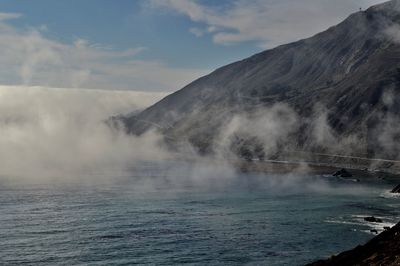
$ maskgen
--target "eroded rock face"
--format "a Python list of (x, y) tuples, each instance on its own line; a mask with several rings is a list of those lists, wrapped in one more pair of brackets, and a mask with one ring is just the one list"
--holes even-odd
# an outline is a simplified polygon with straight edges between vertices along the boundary
[(333, 175), (334, 176), (346, 178), (354, 176), (353, 175), (345, 169), (344, 168), (340, 170), (335, 172)]
[(400, 265), (400, 223), (395, 226), (383, 232), (364, 245), (360, 246), (348, 251), (341, 253), (326, 260), (317, 261), (307, 265), (312, 266), (335, 266), (339, 265), (344, 266), (356, 265), (363, 266), (373, 266), (382, 265), (389, 266)]
[(382, 219), (371, 216), (372, 217), (365, 217), (364, 220), (368, 222), (381, 223), (383, 222)]
[(400, 193), (400, 184), (398, 185), (390, 191), (392, 192), (390, 193)]
[[(155, 129), (165, 135), (172, 142), (189, 142), (203, 153), (214, 152), (216, 140), (225, 132), (230, 121), (238, 114), (250, 114), (279, 103), (294, 111), (297, 115), (296, 125), (291, 128), (284, 141), (280, 140), (278, 148), (289, 150), (304, 150), (322, 152), (345, 149), (347, 153), (363, 156), (385, 158), (394, 158), (400, 151), (400, 145), (391, 145), (400, 135), (395, 132), (384, 133), (387, 124), (391, 125), (400, 119), (400, 50), (398, 39), (390, 33), (400, 24), (400, 7), (399, 0), (394, 0), (351, 15), (340, 24), (310, 38), (268, 50), (238, 62), (223, 67), (193, 82), (138, 114), (119, 118), (125, 125), (128, 132), (139, 135), (151, 129)], [(332, 129), (327, 138), (318, 139), (318, 106), (322, 106), (326, 112), (326, 124)], [(355, 142), (338, 145), (337, 140), (350, 139), (350, 135)], [(249, 134), (249, 140), (244, 140), (239, 143), (251, 142), (255, 134)], [(283, 123), (279, 126), (284, 128), (287, 124)], [(232, 150), (241, 151), (241, 147)], [(258, 137), (263, 133), (256, 133)]]

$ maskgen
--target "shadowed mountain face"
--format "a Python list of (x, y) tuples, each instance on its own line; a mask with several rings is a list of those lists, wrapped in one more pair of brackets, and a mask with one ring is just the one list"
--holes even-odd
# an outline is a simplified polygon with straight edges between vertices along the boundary
[(337, 153), (373, 157), (396, 158), (399, 150), (396, 144), (400, 131), (396, 124), (400, 119), (400, 0), (396, 0), (372, 7), (365, 11), (353, 14), (340, 24), (310, 38), (268, 50), (238, 62), (223, 67), (206, 76), (195, 81), (138, 114), (120, 118), (129, 133), (140, 135), (153, 128), (164, 134), (170, 143), (188, 142), (203, 153), (214, 152), (222, 143), (231, 150), (245, 156), (249, 154), (258, 156), (271, 155), (283, 150), (290, 151), (300, 150)]

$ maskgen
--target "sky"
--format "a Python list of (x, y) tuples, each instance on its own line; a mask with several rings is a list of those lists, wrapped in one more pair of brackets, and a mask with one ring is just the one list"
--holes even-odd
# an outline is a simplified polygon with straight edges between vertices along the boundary
[(0, 85), (36, 86), (58, 88), (80, 88), (153, 92), (161, 92), (165, 93), (175, 91), (192, 81), (224, 65), (247, 57), (275, 46), (311, 36), (339, 22), (352, 13), (384, 1), (378, 0), (181, 0), (38, 0), (33, 1), (21, 0), (0, 0)]

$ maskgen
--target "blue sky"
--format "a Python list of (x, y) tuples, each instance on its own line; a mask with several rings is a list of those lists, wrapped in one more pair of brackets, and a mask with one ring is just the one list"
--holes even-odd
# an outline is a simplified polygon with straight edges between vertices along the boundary
[(0, 70), (0, 84), (60, 87), (76, 87), (110, 89), (125, 89), (143, 91), (174, 91), (196, 78), (224, 65), (277, 45), (307, 37), (339, 22), (351, 13), (382, 1), (376, 0), (224, 0), (217, 1), (207, 0), (39, 0), (32, 1), (21, 0), (0, 0), (0, 49), (6, 54), (0, 57), (0, 64), (10, 66), (6, 69)]
[[(185, 17), (160, 10), (151, 9), (146, 7), (146, 1), (124, 0), (66, 0), (62, 1), (44, 0), (27, 1), (23, 0), (0, 1), (0, 11), (5, 12), (14, 12), (24, 14), (20, 19), (11, 21), (14, 26), (23, 27), (47, 25), (45, 36), (64, 42), (72, 42), (78, 38), (83, 38), (95, 43), (102, 44), (117, 49), (126, 49), (134, 47), (146, 47), (146, 51), (136, 57), (142, 59), (156, 59), (166, 61), (172, 66), (198, 67), (210, 69), (250, 55), (260, 50), (257, 46), (251, 43), (247, 43), (230, 46), (215, 45), (210, 41), (210, 37), (200, 38), (189, 32), (188, 28), (195, 27), (195, 24)], [(207, 1), (212, 3), (217, 1)]]

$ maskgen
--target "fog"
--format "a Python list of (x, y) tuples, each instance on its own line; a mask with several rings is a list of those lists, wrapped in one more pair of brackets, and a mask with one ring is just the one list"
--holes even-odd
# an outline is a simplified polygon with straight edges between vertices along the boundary
[[(232, 160), (233, 153), (229, 153), (226, 141), (238, 133), (257, 135), (261, 138), (266, 148), (272, 152), (278, 150), (278, 143), (284, 141), (288, 134), (297, 128), (297, 115), (286, 105), (277, 105), (269, 109), (264, 109), (252, 115), (238, 115), (231, 120), (217, 141), (218, 152), (212, 157), (199, 157), (187, 143), (184, 147), (184, 155), (176, 155), (166, 150), (160, 134), (151, 131), (139, 137), (125, 134), (124, 131), (109, 127), (104, 121), (113, 115), (124, 114), (147, 107), (164, 96), (160, 93), (145, 93), (126, 91), (110, 91), (86, 89), (72, 89), (13, 86), (0, 86), (0, 158), (1, 180), (7, 179), (15, 181), (84, 181), (95, 182), (112, 181), (126, 175), (140, 187), (146, 189), (193, 186), (208, 189), (222, 189), (231, 185), (263, 187), (272, 190), (284, 189), (289, 190), (299, 187), (315, 190), (317, 186), (326, 189), (326, 184), (315, 182), (312, 187), (298, 186), (305, 182), (304, 176), (308, 169), (306, 165), (301, 165), (291, 173), (281, 176), (254, 175), (248, 180), (242, 180), (243, 175), (237, 170), (236, 160)], [(149, 169), (146, 163), (151, 162)]]
[[(283, 151), (290, 152), (304, 151), (315, 152), (325, 152), (335, 155), (350, 155), (359, 150), (365, 143), (365, 139), (360, 138), (359, 134), (340, 135), (332, 128), (328, 120), (329, 115), (329, 111), (326, 107), (319, 103), (315, 105), (310, 116), (304, 117), (287, 104), (283, 103), (276, 103), (269, 107), (261, 107), (249, 112), (240, 112), (232, 116), (225, 125), (221, 127), (220, 132), (214, 144), (214, 148), (217, 155), (222, 158), (236, 154), (241, 153), (241, 147), (248, 146), (253, 148), (248, 149), (248, 153), (252, 153), (256, 158), (260, 155), (266, 158), (273, 157)], [(304, 143), (298, 143), (302, 138)], [(263, 149), (257, 152), (257, 147)]]
[(247, 138), (256, 137), (258, 142), (260, 142), (267, 157), (272, 154), (278, 151), (279, 145), (286, 142), (291, 134), (297, 130), (299, 126), (299, 116), (290, 107), (284, 104), (276, 104), (269, 108), (262, 108), (253, 113), (241, 113), (234, 116), (227, 125), (220, 130), (220, 135), (217, 139), (217, 153), (229, 151), (232, 148), (231, 145), (235, 141), (234, 137), (239, 138)]
[(79, 173), (124, 168), (134, 160), (154, 158), (163, 158), (164, 154), (158, 147), (159, 136), (151, 132), (139, 139), (111, 129), (105, 124), (105, 120), (112, 115), (127, 113), (136, 109), (141, 109), (153, 103), (163, 97), (164, 93), (147, 93), (123, 91), (114, 91), (75, 89), (61, 89), (53, 88), (0, 86), (0, 167), (2, 175), (33, 177), (37, 179), (57, 177), (70, 177)]
[[(207, 189), (225, 189), (232, 186), (267, 189), (269, 191), (295, 192), (304, 191), (328, 193), (349, 193), (355, 190), (363, 194), (366, 188), (352, 185), (350, 190), (336, 189), (330, 184), (309, 174), (310, 169), (306, 163), (299, 163), (297, 167), (280, 165), (283, 170), (279, 174), (265, 166), (260, 174), (244, 174), (238, 169), (243, 159), (233, 151), (231, 145), (234, 138), (256, 137), (263, 147), (266, 159), (283, 149), (295, 150), (291, 138), (299, 129), (303, 120), (292, 108), (284, 104), (277, 104), (256, 111), (236, 114), (221, 128), (220, 133), (214, 140), (215, 153), (210, 156), (199, 156), (187, 142), (181, 146), (183, 153), (173, 153), (166, 148), (162, 135), (155, 129), (141, 136), (128, 135), (123, 131), (109, 126), (105, 121), (113, 115), (124, 114), (147, 107), (166, 95), (159, 93), (145, 93), (129, 91), (110, 91), (87, 89), (72, 89), (13, 86), (0, 86), (0, 158), (1, 180), (26, 181), (66, 181), (113, 182), (125, 177), (145, 191), (157, 188), (182, 188), (189, 186)], [(316, 143), (323, 145), (335, 152), (343, 152), (345, 148), (351, 149), (351, 143), (357, 141), (356, 137), (338, 138), (327, 121), (328, 110), (321, 106), (315, 106), (314, 115), (309, 122), (311, 126), (310, 138)], [(378, 141), (382, 141), (388, 148), (398, 131), (389, 116), (385, 121), (385, 132)], [(392, 105), (392, 96), (387, 94), (383, 99)]]

